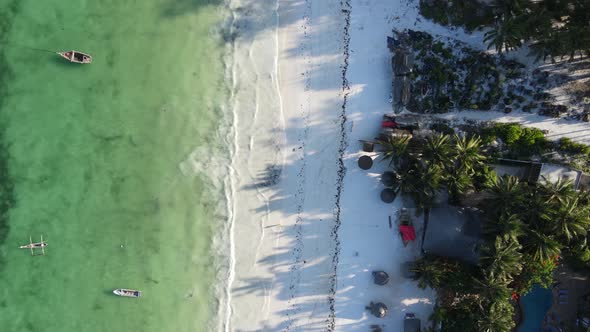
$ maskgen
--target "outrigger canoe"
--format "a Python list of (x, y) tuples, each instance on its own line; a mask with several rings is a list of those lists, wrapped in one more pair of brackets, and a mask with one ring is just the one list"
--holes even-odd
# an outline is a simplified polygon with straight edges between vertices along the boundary
[(34, 249), (41, 249), (41, 254), (39, 255), (45, 255), (45, 248), (49, 244), (43, 240), (43, 236), (41, 234), (41, 241), (39, 242), (32, 242), (32, 237), (30, 237), (30, 241), (29, 244), (19, 246), (20, 249), (30, 249), (32, 257), (36, 255), (34, 251)]
[(57, 52), (57, 54), (72, 63), (88, 64), (92, 62), (92, 58), (90, 55), (77, 51), (72, 50), (72, 51)]
[(125, 297), (130, 297), (137, 298), (141, 297), (141, 291), (128, 289), (115, 289), (113, 292), (115, 295)]

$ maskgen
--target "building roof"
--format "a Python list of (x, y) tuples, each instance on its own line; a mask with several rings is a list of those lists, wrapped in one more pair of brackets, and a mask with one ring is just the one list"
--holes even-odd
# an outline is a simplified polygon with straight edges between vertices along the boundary
[(490, 165), (493, 167), (497, 174), (501, 176), (506, 175), (514, 176), (518, 178), (522, 181), (526, 181), (530, 183), (544, 182), (555, 183), (560, 180), (573, 182), (574, 188), (577, 190), (583, 177), (582, 172), (562, 165), (552, 164), (546, 164), (530, 161), (524, 161), (505, 159), (498, 159), (497, 163)]
[(392, 59), (392, 66), (393, 72), (395, 76), (408, 75), (413, 71), (414, 63), (414, 57), (413, 53), (408, 50), (398, 48), (395, 51), (394, 55)]
[(410, 98), (411, 87), (410, 80), (407, 76), (396, 76), (393, 81), (393, 102), (394, 106), (405, 106), (409, 102)]
[(543, 164), (538, 162), (529, 161), (525, 161), (506, 159), (499, 159), (496, 163), (491, 165), (499, 176), (507, 175), (517, 177), (519, 180), (524, 181), (531, 183), (536, 183), (539, 178)]
[(420, 332), (421, 327), (420, 320), (417, 318), (405, 318), (404, 321), (404, 332)]
[(580, 183), (582, 176), (582, 172), (577, 170), (572, 169), (561, 165), (551, 164), (543, 164), (540, 174), (540, 177), (539, 181), (542, 182), (557, 183), (559, 180), (564, 181), (570, 181), (574, 184), (574, 189), (577, 189)]
[(427, 218), (426, 227), (422, 248), (425, 253), (439, 256), (455, 258), (464, 261), (468, 263), (477, 264), (479, 260), (479, 248), (481, 243), (482, 219), (482, 214), (480, 210), (472, 208), (455, 207), (446, 205), (432, 208), (424, 218)]

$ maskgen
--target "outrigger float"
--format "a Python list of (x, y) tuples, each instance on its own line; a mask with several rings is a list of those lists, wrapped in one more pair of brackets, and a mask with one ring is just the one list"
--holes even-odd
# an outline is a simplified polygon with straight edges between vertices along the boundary
[(112, 291), (114, 292), (113, 293), (118, 296), (127, 297), (137, 298), (141, 297), (141, 291), (128, 289), (116, 289)]
[[(44, 249), (48, 244), (43, 239), (42, 234), (41, 236), (41, 240), (42, 241), (33, 243), (32, 241), (32, 237), (30, 237), (30, 243), (26, 245), (19, 246), (20, 249), (30, 249), (31, 253), (32, 256), (41, 255), (45, 255), (45, 253)], [(34, 248), (35, 249), (41, 249), (41, 253), (39, 254), (35, 254)]]

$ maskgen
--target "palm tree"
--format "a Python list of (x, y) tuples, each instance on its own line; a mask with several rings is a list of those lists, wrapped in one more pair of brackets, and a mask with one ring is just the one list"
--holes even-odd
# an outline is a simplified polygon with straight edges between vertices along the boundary
[(423, 158), (428, 162), (438, 165), (442, 167), (448, 165), (451, 158), (451, 149), (450, 138), (448, 135), (440, 134), (436, 134), (428, 137), (422, 151)]
[(573, 186), (573, 182), (569, 180), (562, 180), (561, 178), (556, 182), (552, 182), (545, 180), (543, 184), (539, 186), (540, 192), (538, 193), (545, 197), (547, 203), (553, 203), (557, 202), (561, 198), (570, 197), (576, 193)]
[(577, 237), (586, 235), (588, 227), (590, 227), (590, 220), (588, 214), (588, 208), (578, 204), (580, 198), (576, 197), (570, 197), (560, 198), (556, 210), (549, 214), (550, 222), (553, 221), (553, 231), (560, 236), (563, 236), (568, 242)]
[(499, 301), (503, 301), (508, 300), (511, 294), (511, 291), (508, 287), (508, 282), (504, 280), (495, 277), (489, 274), (485, 274), (480, 278), (473, 278), (474, 288), (479, 296), (479, 301), (482, 306), (487, 303), (491, 303)]
[(484, 42), (487, 43), (489, 49), (493, 47), (500, 53), (522, 46), (523, 31), (521, 22), (516, 18), (503, 15), (496, 22), (493, 29), (485, 33), (484, 38)]
[(497, 301), (490, 304), (488, 310), (483, 314), (478, 316), (478, 331), (485, 332), (511, 332), (515, 325), (513, 317), (514, 315), (514, 308), (508, 301), (504, 300), (505, 301)]
[(446, 185), (449, 192), (449, 203), (454, 204), (458, 204), (462, 196), (469, 190), (473, 188), (473, 179), (467, 173), (459, 171), (461, 169), (453, 169), (450, 174), (446, 178)]
[(454, 166), (465, 172), (470, 176), (474, 174), (475, 167), (483, 165), (486, 158), (481, 153), (482, 141), (480, 137), (474, 136), (467, 137), (467, 136), (460, 137), (455, 134), (455, 144), (453, 152)]
[(378, 140), (377, 143), (381, 145), (382, 150), (381, 151), (383, 159), (384, 160), (390, 159), (389, 166), (394, 162), (397, 166), (399, 163), (400, 157), (404, 154), (407, 148), (409, 142), (412, 136), (407, 136), (390, 136), (383, 140)]
[(517, 178), (512, 176), (505, 176), (501, 177), (496, 177), (493, 182), (489, 190), (491, 194), (490, 204), (491, 206), (491, 210), (512, 212), (510, 211), (515, 211), (514, 207), (521, 206), (524, 199), (524, 191), (522, 186)]
[(425, 257), (413, 263), (410, 269), (411, 272), (415, 273), (418, 282), (418, 286), (423, 289), (428, 287), (436, 289), (442, 286), (444, 280), (448, 275), (453, 273), (448, 267), (446, 263), (439, 259)]
[(520, 219), (517, 214), (502, 214), (497, 218), (490, 218), (484, 226), (484, 232), (489, 236), (493, 237), (500, 236), (511, 239), (518, 242), (518, 237), (522, 236), (525, 230), (525, 226)]
[(508, 282), (513, 280), (513, 276), (517, 275), (522, 269), (521, 259), (522, 255), (520, 251), (522, 247), (517, 241), (512, 238), (508, 237), (497, 236), (494, 242), (494, 248), (484, 248), (485, 255), (481, 257), (480, 263), (484, 268), (487, 274), (494, 279)]
[(533, 229), (529, 229), (526, 235), (522, 238), (524, 252), (530, 254), (534, 260), (539, 261), (545, 261), (553, 258), (559, 255), (561, 251), (561, 244), (557, 241), (553, 235), (546, 235), (542, 233), (538, 230)]
[(416, 204), (417, 208), (421, 209), (428, 208), (433, 204), (435, 196), (440, 187), (440, 184), (442, 180), (442, 170), (439, 166), (430, 164), (425, 165), (418, 160), (409, 160), (409, 161), (399, 169), (399, 173), (402, 179), (401, 182), (401, 190), (405, 193), (411, 194)]
[(524, 12), (526, 8), (526, 1), (522, 0), (496, 0), (492, 5), (494, 12), (498, 15), (503, 15), (509, 17), (517, 17), (521, 16)]

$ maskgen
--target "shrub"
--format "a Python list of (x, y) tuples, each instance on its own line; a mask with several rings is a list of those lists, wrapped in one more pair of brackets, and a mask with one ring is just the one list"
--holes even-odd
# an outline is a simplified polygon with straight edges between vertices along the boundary
[(523, 268), (521, 273), (515, 280), (517, 294), (524, 295), (530, 291), (535, 284), (539, 284), (545, 288), (549, 288), (553, 282), (553, 272), (557, 266), (557, 261), (553, 259), (540, 262), (528, 256), (523, 257)]
[(536, 128), (524, 128), (518, 124), (495, 123), (493, 127), (484, 131), (484, 141), (488, 143), (492, 141), (496, 138), (500, 138), (508, 147), (512, 156), (516, 158), (521, 157), (529, 157), (530, 155), (542, 153), (547, 148), (549, 144), (542, 131)]
[(501, 138), (505, 144), (512, 145), (518, 141), (523, 133), (523, 128), (517, 124), (506, 124), (496, 123), (494, 126), (493, 131), (497, 137)]
[(566, 152), (572, 154), (579, 154), (590, 155), (590, 146), (589, 146), (579, 143), (574, 142), (570, 139), (566, 137), (564, 137), (559, 140), (559, 150), (563, 152)]
[(446, 135), (452, 135), (455, 133), (453, 128), (443, 123), (435, 123), (430, 126), (431, 131), (432, 130)]

